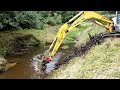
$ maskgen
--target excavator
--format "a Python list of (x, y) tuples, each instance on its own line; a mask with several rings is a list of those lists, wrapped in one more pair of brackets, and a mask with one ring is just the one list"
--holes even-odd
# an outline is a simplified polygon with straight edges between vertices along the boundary
[(56, 36), (49, 48), (49, 49), (44, 52), (45, 53), (38, 55), (36, 61), (37, 59), (39, 63), (38, 66), (39, 64), (38, 68), (40, 69), (38, 69), (41, 74), (41, 71), (45, 73), (46, 73), (46, 71), (49, 63), (50, 66), (50, 62), (51, 64), (53, 60), (54, 62), (54, 58), (56, 54), (56, 53), (64, 39), (69, 32), (73, 30), (72, 29), (79, 25), (86, 20), (92, 20), (98, 25), (105, 28), (106, 30), (105, 34), (106, 33), (111, 35), (109, 36), (113, 35), (114, 37), (114, 34), (118, 34), (120, 38), (120, 34), (119, 30), (120, 31), (119, 27), (120, 23), (119, 21), (120, 17), (120, 11), (119, 14), (116, 10), (116, 17), (113, 18), (113, 20), (111, 20), (100, 14), (94, 11), (80, 11), (79, 13), (72, 18), (67, 22), (60, 27), (59, 31), (58, 31)]
[[(80, 24), (84, 21), (86, 20), (93, 19), (96, 24), (105, 28), (106, 28), (106, 32), (109, 33), (111, 33), (115, 31), (115, 28), (114, 21), (109, 19), (102, 15), (101, 15), (98, 13), (94, 11), (82, 11), (80, 12), (72, 18), (67, 22), (61, 26), (55, 38), (50, 46), (48, 50), (46, 50), (42, 58), (42, 61), (46, 63), (49, 63), (51, 60), (52, 62), (52, 60), (60, 46), (62, 42), (68, 33), (74, 28)], [(105, 22), (107, 23), (105, 26), (102, 22)], [(101, 22), (99, 21), (103, 21)]]

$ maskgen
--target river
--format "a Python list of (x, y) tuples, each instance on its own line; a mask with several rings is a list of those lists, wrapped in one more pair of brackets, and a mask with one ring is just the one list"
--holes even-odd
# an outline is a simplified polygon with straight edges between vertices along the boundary
[(30, 53), (22, 55), (11, 56), (7, 56), (5, 57), (9, 62), (13, 61), (11, 62), (16, 61), (18, 62), (16, 66), (15, 66), (9, 70), (5, 72), (1, 73), (0, 74), (0, 79), (39, 79), (40, 77), (41, 76), (37, 75), (36, 71), (35, 71), (33, 66), (31, 62), (31, 60), (33, 57), (41, 52), (43, 52), (47, 47), (42, 48), (38, 47), (33, 49), (32, 49)]

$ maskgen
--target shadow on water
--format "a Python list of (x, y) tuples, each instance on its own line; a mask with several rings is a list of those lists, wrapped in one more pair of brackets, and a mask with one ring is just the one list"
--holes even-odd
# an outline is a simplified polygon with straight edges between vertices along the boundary
[[(18, 62), (16, 66), (15, 66), (9, 70), (5, 72), (1, 73), (0, 74), (0, 79), (39, 79), (43, 78), (39, 75), (37, 73), (34, 69), (34, 67), (31, 62), (33, 61), (31, 61), (34, 56), (43, 52), (49, 48), (49, 45), (46, 46), (42, 47), (37, 47), (32, 49), (30, 53), (22, 55), (10, 56), (6, 56), (5, 58), (10, 62), (16, 61)], [(59, 52), (63, 53), (62, 54), (62, 57), (64, 57), (66, 53), (70, 53), (68, 52), (72, 51), (72, 47), (74, 46), (74, 43), (70, 43), (66, 44), (65, 45), (68, 45), (69, 48), (65, 49), (62, 48), (64, 45), (63, 43), (62, 45), (61, 45), (58, 51)], [(44, 76), (43, 77), (44, 79)]]

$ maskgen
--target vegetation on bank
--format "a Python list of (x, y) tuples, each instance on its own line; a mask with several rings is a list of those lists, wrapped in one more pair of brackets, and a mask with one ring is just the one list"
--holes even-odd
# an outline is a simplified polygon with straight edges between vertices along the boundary
[[(0, 44), (1, 42), (0, 47), (0, 55), (4, 56), (10, 52), (11, 52), (10, 47), (11, 49), (10, 44), (14, 38), (19, 37), (17, 36), (21, 37), (20, 36), (22, 37), (27, 36), (31, 36), (24, 42), (29, 46), (34, 46), (39, 45), (39, 46), (43, 45), (42, 46), (48, 43), (51, 43), (54, 39), (61, 25), (56, 25), (58, 26), (47, 26), (44, 30), (34, 29), (18, 30), (8, 31), (0, 32)], [(70, 32), (69, 33), (65, 38), (66, 39), (62, 42), (64, 43), (68, 43), (74, 40), (74, 37), (76, 37), (78, 33), (79, 32), (80, 32), (88, 27), (89, 26), (82, 26), (82, 24), (80, 28), (77, 27), (75, 28)], [(18, 43), (19, 45), (19, 40)]]

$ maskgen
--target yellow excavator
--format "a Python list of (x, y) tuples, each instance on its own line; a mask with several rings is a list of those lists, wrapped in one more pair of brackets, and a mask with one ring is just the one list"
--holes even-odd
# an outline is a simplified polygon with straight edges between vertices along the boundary
[[(82, 11), (80, 12), (76, 15), (63, 25), (61, 26), (54, 40), (47, 51), (46, 50), (42, 59), (44, 61), (48, 63), (51, 61), (56, 53), (65, 37), (72, 29), (80, 24), (84, 21), (86, 20), (93, 19), (95, 22), (97, 24), (105, 28), (106, 28), (106, 32), (110, 33), (114, 31), (115, 27), (114, 29), (114, 24), (113, 20), (110, 20), (102, 15), (101, 15), (98, 13), (94, 11)], [(100, 21), (107, 22), (107, 25), (102, 24), (104, 23), (98, 22)]]

